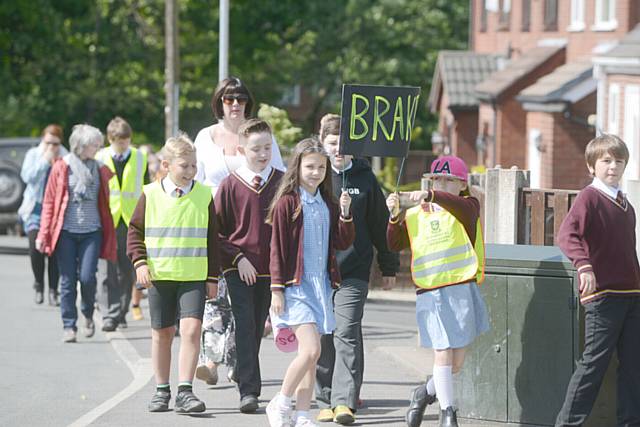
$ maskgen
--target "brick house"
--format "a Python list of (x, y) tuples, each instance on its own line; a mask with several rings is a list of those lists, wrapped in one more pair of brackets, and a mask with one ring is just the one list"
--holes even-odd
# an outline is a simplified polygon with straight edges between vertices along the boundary
[[(588, 118), (601, 110), (598, 106), (600, 86), (593, 77), (593, 56), (600, 57), (608, 52), (640, 22), (640, 0), (471, 0), (471, 17), (470, 52), (480, 55), (501, 55), (505, 60), (497, 62), (499, 68), (474, 86), (474, 94), (478, 102), (476, 147), (485, 149), (480, 152), (476, 150), (477, 162), (491, 167), (499, 164), (505, 167), (516, 166), (531, 170), (532, 187), (579, 189), (589, 181), (581, 155), (585, 145), (595, 134), (596, 129)], [(449, 128), (456, 128), (455, 117), (447, 103), (448, 97), (430, 97), (430, 108), (441, 113), (440, 124), (449, 120)], [(443, 82), (442, 93), (447, 93), (447, 78), (437, 66), (432, 84)], [(461, 154), (467, 161), (471, 156), (462, 149)], [(457, 154), (458, 147), (451, 144), (452, 153)]]

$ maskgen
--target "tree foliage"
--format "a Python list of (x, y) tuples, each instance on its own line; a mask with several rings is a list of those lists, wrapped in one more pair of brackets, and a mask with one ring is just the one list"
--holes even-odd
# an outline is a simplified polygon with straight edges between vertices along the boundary
[[(68, 131), (73, 123), (88, 122), (103, 128), (116, 113), (132, 123), (135, 142), (161, 144), (164, 135), (164, 0), (14, 0), (0, 3), (0, 71), (3, 83), (0, 87), (0, 128), (3, 136), (35, 134), (49, 122), (62, 123)], [(304, 119), (298, 124), (307, 132), (317, 131), (317, 119), (325, 111), (339, 111), (340, 93), (342, 83), (414, 85), (423, 87), (417, 125), (424, 130), (413, 144), (423, 148), (435, 120), (425, 107), (438, 51), (442, 49), (465, 49), (467, 37), (468, 0), (328, 0), (320, 1), (274, 0), (264, 1), (232, 0), (230, 20), (230, 72), (247, 82), (259, 102), (280, 106), (283, 94), (294, 85), (301, 85), (311, 97)], [(206, 0), (179, 0), (180, 73), (180, 127), (192, 135), (213, 121), (209, 101), (218, 76), (218, 3)]]

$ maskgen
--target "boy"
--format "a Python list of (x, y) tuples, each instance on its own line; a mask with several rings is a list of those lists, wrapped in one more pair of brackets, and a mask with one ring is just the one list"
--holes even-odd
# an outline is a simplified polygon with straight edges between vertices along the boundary
[(261, 381), (259, 359), (259, 352), (265, 324), (271, 302), (269, 264), (270, 254), (271, 226), (265, 223), (267, 211), (284, 173), (270, 166), (273, 138), (269, 125), (264, 121), (252, 118), (239, 127), (239, 152), (245, 156), (246, 163), (222, 181), (215, 198), (218, 214), (222, 266), (232, 303), (232, 309), (236, 326), (236, 366), (234, 370), (240, 394), (239, 410), (244, 413), (254, 413), (258, 407), (258, 397), (261, 392)]
[(184, 135), (168, 139), (163, 149), (162, 167), (168, 171), (168, 177), (145, 186), (130, 222), (127, 250), (136, 270), (137, 282), (148, 289), (152, 334), (152, 359), (157, 385), (156, 392), (148, 407), (150, 412), (167, 411), (171, 396), (169, 380), (171, 356), (171, 345), (175, 332), (176, 313), (180, 318), (179, 386), (175, 401), (175, 413), (203, 412), (206, 405), (193, 394), (192, 383), (199, 352), (203, 311), (206, 297), (216, 296), (219, 270), (219, 252), (215, 210), (210, 189), (193, 180), (197, 165), (194, 144)]
[(110, 196), (109, 204), (116, 232), (118, 262), (107, 262), (106, 278), (103, 280), (100, 298), (101, 311), (103, 318), (103, 331), (108, 332), (114, 331), (118, 325), (124, 329), (127, 325), (125, 317), (131, 300), (133, 286), (135, 279), (135, 272), (133, 266), (126, 253), (126, 243), (128, 226), (136, 204), (142, 192), (143, 185), (148, 183), (147, 175), (147, 155), (131, 146), (132, 131), (130, 125), (120, 117), (116, 117), (109, 122), (107, 129), (107, 136), (110, 146), (102, 150), (97, 154), (96, 158), (106, 165), (114, 174), (109, 183)]
[(620, 183), (629, 155), (626, 145), (618, 136), (604, 134), (595, 138), (587, 145), (585, 154), (588, 170), (594, 177), (592, 184), (581, 191), (562, 224), (558, 236), (559, 247), (578, 269), (580, 300), (585, 312), (585, 349), (568, 386), (565, 401), (556, 421), (556, 426), (579, 426), (584, 424), (591, 411), (613, 352), (617, 349), (619, 365), (617, 379), (617, 425), (640, 426), (640, 341), (637, 334), (640, 329), (640, 267), (636, 256), (635, 223), (635, 211), (620, 190)]
[(378, 250), (377, 259), (383, 278), (383, 289), (388, 290), (394, 286), (399, 263), (397, 254), (389, 251), (386, 240), (386, 227), (389, 215), (381, 189), (367, 161), (355, 159), (349, 155), (339, 155), (338, 150), (340, 115), (328, 114), (321, 119), (320, 139), (331, 160), (334, 194), (339, 197), (342, 190), (344, 172), (346, 189), (352, 198), (352, 209), (356, 233), (355, 241), (352, 247), (345, 251), (338, 251), (337, 256), (342, 279), (341, 286), (334, 292), (334, 309), (336, 320), (336, 328), (333, 335), (322, 335), (321, 340), (322, 349), (316, 372), (316, 400), (321, 410), (317, 419), (322, 422), (333, 421), (342, 424), (349, 424), (355, 421), (353, 412), (357, 409), (364, 368), (363, 340), (361, 326), (364, 306), (368, 292), (368, 285), (373, 257), (373, 246)]

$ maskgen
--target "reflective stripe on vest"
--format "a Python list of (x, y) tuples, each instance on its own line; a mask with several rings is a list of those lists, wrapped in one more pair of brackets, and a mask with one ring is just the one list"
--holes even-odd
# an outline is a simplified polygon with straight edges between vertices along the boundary
[[(109, 182), (110, 196), (110, 210), (116, 227), (121, 217), (128, 227), (132, 215), (138, 200), (141, 194), (144, 181), (144, 174), (147, 164), (147, 155), (135, 148), (131, 147), (130, 157), (124, 167), (121, 185), (117, 176), (113, 176)], [(109, 149), (103, 149), (98, 153), (97, 158), (105, 164), (111, 171), (115, 173), (115, 166)]]
[(179, 198), (172, 197), (164, 192), (160, 181), (143, 186), (146, 199), (145, 214), (145, 243), (147, 254), (147, 262), (153, 280), (196, 281), (206, 281), (208, 271), (207, 244), (209, 213), (209, 206), (212, 196), (209, 188), (196, 182), (189, 193)]
[(476, 244), (472, 245), (464, 227), (455, 217), (445, 210), (433, 212), (425, 212), (419, 205), (407, 211), (406, 220), (407, 230), (411, 241), (412, 259), (411, 269), (414, 282), (421, 288), (433, 289), (448, 285), (467, 281), (475, 277), (478, 283), (482, 283), (484, 276), (484, 249), (480, 222), (477, 223)]

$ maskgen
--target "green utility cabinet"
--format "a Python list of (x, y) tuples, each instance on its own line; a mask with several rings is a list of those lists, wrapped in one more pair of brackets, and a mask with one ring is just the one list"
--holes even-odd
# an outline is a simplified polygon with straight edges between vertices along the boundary
[[(552, 426), (563, 402), (568, 383), (583, 349), (583, 313), (576, 294), (577, 272), (557, 247), (520, 245), (501, 245), (491, 244), (486, 246), (486, 275), (481, 290), (489, 312), (491, 330), (474, 341), (468, 350), (464, 368), (457, 377), (456, 386), (459, 416), (465, 418), (543, 426)], [(612, 363), (587, 426), (615, 426), (615, 362)]]

